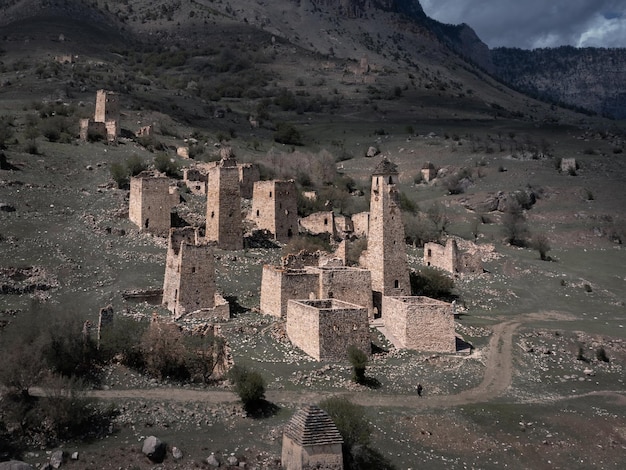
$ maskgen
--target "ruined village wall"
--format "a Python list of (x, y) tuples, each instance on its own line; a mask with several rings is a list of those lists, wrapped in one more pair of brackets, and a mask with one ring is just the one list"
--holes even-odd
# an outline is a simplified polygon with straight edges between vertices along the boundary
[(286, 318), (286, 330), (290, 341), (308, 355), (320, 361), (320, 324), (318, 314), (318, 309), (313, 306), (305, 304), (296, 300), (289, 300)]
[(369, 230), (369, 222), (370, 212), (360, 212), (362, 213), (353, 214), (351, 217), (353, 228), (353, 234), (358, 237), (367, 237)]
[(371, 316), (373, 308), (372, 301), (371, 272), (362, 268), (343, 267), (319, 268), (319, 291), (318, 298), (333, 298), (363, 307), (365, 307)]
[(253, 197), (253, 191), (254, 183), (260, 180), (260, 172), (258, 166), (253, 164), (238, 164), (241, 197), (244, 198), (249, 199)]
[(426, 297), (383, 297), (383, 313), (385, 321), (385, 327), (399, 340), (403, 347), (423, 351), (456, 352), (456, 338), (452, 305), (448, 303)]
[(335, 225), (334, 218), (334, 213), (331, 211), (326, 211), (322, 212), (316, 212), (300, 219), (300, 226), (306, 231), (315, 235), (323, 233), (328, 233), (334, 236), (334, 229)]
[(238, 250), (243, 248), (243, 239), (241, 209), (241, 201), (239, 187), (239, 178), (237, 166), (219, 165), (209, 170), (207, 196), (206, 239), (217, 242), (219, 248), (227, 250)]
[(456, 247), (456, 243), (452, 240), (448, 240), (446, 246), (440, 245), (436, 243), (424, 243), (424, 265), (441, 269), (453, 274), (458, 272), (458, 250)]
[(262, 274), (261, 287), (260, 310), (264, 314), (285, 318), (287, 314), (288, 301), (291, 299), (307, 299), (318, 296), (318, 275), (301, 269), (286, 269), (268, 265), (264, 265)]
[(216, 292), (215, 275), (215, 262), (212, 247), (206, 244), (198, 245), (182, 244), (179, 256), (180, 260), (179, 266), (180, 272), (180, 286), (178, 292), (178, 299), (174, 313), (176, 317), (201, 309), (211, 308), (215, 307), (215, 296)]

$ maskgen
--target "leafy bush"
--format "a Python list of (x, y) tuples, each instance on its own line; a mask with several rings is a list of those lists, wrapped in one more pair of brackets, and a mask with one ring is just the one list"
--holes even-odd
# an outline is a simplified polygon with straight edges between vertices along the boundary
[(147, 169), (147, 166), (143, 160), (136, 154), (133, 154), (126, 159), (125, 165), (127, 170), (127, 174), (131, 176), (136, 176), (143, 171)]
[(110, 173), (112, 178), (115, 182), (120, 190), (125, 187), (129, 184), (129, 174), (127, 168), (122, 164), (118, 162), (113, 162), (110, 166)]
[(352, 379), (357, 383), (361, 384), (365, 382), (365, 375), (366, 367), (368, 362), (368, 358), (367, 354), (352, 344), (348, 349), (348, 358), (353, 368), (353, 375)]
[(418, 271), (410, 271), (410, 282), (412, 295), (418, 295), (430, 297), (438, 299), (448, 299), (452, 297), (452, 290), (454, 287), (454, 280), (441, 271), (426, 266)]
[(234, 366), (229, 373), (229, 379), (234, 383), (235, 392), (240, 398), (246, 410), (249, 411), (253, 409), (261, 403), (265, 395), (265, 382), (263, 378), (258, 372), (250, 370), (246, 367), (242, 366)]
[(159, 171), (166, 174), (167, 176), (175, 178), (180, 177), (179, 170), (177, 163), (173, 160), (165, 153), (160, 153), (156, 155), (154, 160), (155, 168)]
[(186, 356), (186, 349), (184, 343), (182, 332), (178, 326), (172, 323), (152, 322), (148, 328), (142, 336), (141, 341), (141, 350), (147, 373), (160, 379), (169, 378), (177, 380), (185, 380), (189, 378), (190, 374), (185, 360)]
[(610, 360), (607, 355), (605, 350), (604, 347), (600, 346), (596, 351), (596, 358), (600, 361), (608, 363)]
[(279, 122), (276, 127), (276, 131), (274, 134), (273, 138), (275, 142), (280, 143), (287, 145), (302, 145), (302, 137), (300, 133), (292, 124), (284, 122)]

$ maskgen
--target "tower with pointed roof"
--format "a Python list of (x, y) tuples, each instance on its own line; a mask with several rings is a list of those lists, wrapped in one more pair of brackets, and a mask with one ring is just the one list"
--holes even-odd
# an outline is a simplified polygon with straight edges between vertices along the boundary
[(221, 152), (221, 159), (219, 164), (209, 170), (208, 179), (206, 229), (206, 240), (217, 242), (217, 247), (226, 250), (238, 250), (243, 248), (243, 235), (241, 209), (241, 201), (239, 181), (239, 171), (235, 157), (230, 149), (224, 148)]
[(407, 256), (406, 254), (405, 235), (399, 200), (398, 183), (399, 174), (396, 165), (389, 161), (386, 156), (381, 161), (374, 170), (372, 176), (368, 241), (366, 258), (367, 268), (371, 271), (374, 305), (381, 313), (382, 296), (405, 296), (411, 294)]
[(343, 440), (335, 424), (327, 413), (315, 405), (307, 405), (295, 413), (285, 427), (283, 435), (282, 458), (282, 467), (287, 470), (311, 470), (315, 469), (336, 470), (343, 470), (343, 459), (342, 448)]

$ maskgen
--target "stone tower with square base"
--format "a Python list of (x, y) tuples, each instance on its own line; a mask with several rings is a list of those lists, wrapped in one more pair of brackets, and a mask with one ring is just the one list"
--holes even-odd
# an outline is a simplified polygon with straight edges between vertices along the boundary
[(192, 313), (194, 317), (206, 318), (210, 317), (220, 320), (227, 320), (229, 316), (229, 306), (216, 291), (215, 274), (215, 264), (212, 246), (200, 240), (197, 228), (189, 227), (171, 229), (167, 254), (163, 291), (163, 305), (173, 312), (175, 319)]
[(234, 155), (230, 149), (224, 148), (221, 153), (222, 158), (219, 164), (209, 170), (208, 179), (206, 229), (206, 240), (216, 242), (218, 248), (226, 250), (238, 250), (243, 248), (243, 230), (242, 226), (239, 172)]
[(382, 160), (377, 166), (372, 175), (369, 226), (367, 251), (365, 257), (366, 267), (371, 271), (372, 287), (374, 298), (374, 306), (381, 314), (382, 296), (405, 296), (411, 294), (408, 265), (405, 242), (405, 234), (399, 200), (399, 193), (397, 188), (399, 175), (396, 165), (391, 162), (384, 156)]
[(171, 226), (171, 209), (181, 201), (178, 192), (175, 186), (170, 186), (171, 180), (163, 175), (145, 171), (136, 176), (131, 178), (130, 185), (129, 208), (129, 220), (137, 225), (140, 230), (161, 236), (167, 236)]
[(271, 180), (273, 181), (258, 181), (254, 183), (251, 218), (255, 222), (258, 229), (268, 231), (273, 235), (275, 240), (286, 242), (298, 234), (297, 197), (295, 182), (293, 180), (285, 181)]

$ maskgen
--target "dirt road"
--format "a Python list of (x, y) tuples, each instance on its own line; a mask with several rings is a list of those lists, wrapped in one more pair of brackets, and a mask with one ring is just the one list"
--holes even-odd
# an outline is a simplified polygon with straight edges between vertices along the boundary
[[(504, 393), (511, 384), (513, 369), (513, 337), (515, 330), (526, 320), (546, 320), (563, 319), (562, 314), (541, 312), (541, 314), (530, 314), (495, 325), (492, 336), (485, 354), (486, 359), (484, 377), (480, 384), (474, 388), (452, 395), (443, 395), (418, 397), (417, 395), (383, 395), (367, 391), (341, 393), (355, 403), (367, 406), (382, 407), (437, 408), (484, 402), (494, 399)], [(88, 392), (88, 396), (103, 399), (141, 399), (184, 402), (199, 401), (210, 404), (233, 403), (238, 402), (238, 397), (230, 391), (206, 390), (192, 390), (180, 388), (157, 388), (153, 389), (104, 390)], [(327, 393), (320, 392), (269, 390), (265, 393), (268, 401), (279, 404), (316, 403), (329, 396)], [(624, 397), (618, 393), (606, 392), (619, 398), (624, 402)]]

